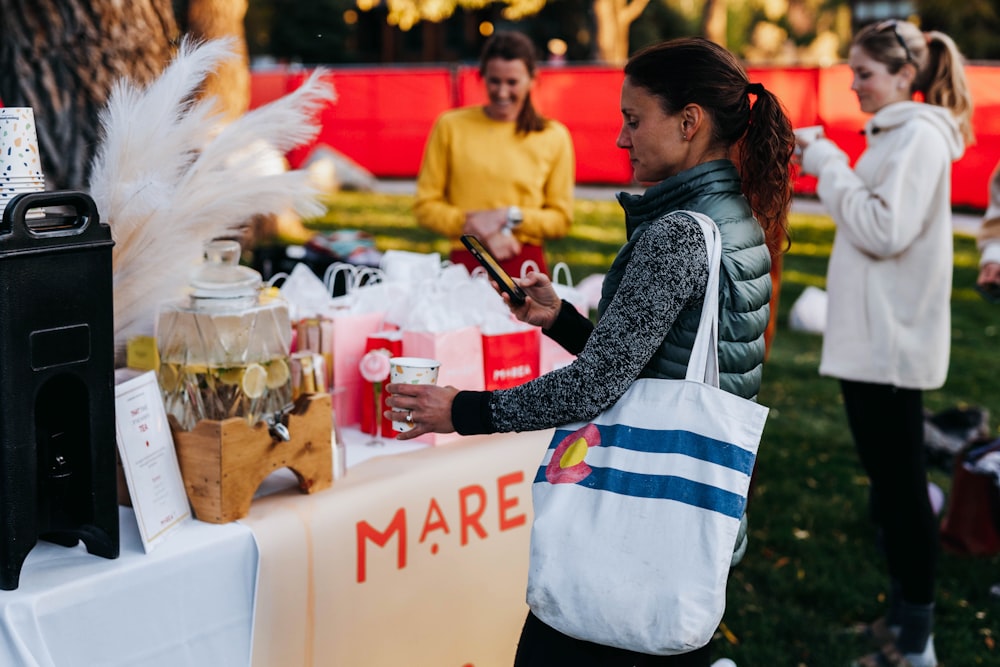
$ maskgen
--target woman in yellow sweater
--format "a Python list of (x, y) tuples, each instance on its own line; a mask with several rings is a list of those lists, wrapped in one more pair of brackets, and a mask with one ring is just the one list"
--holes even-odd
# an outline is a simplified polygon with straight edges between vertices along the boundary
[(418, 177), (415, 210), (418, 223), (453, 240), (450, 259), (473, 270), (479, 265), (458, 240), (463, 233), (477, 235), (510, 274), (520, 276), (523, 261), (533, 260), (543, 272), (547, 272), (542, 246), (544, 239), (565, 237), (571, 223), (575, 180), (575, 158), (571, 136), (563, 123), (542, 117), (531, 104), (530, 93), (536, 74), (535, 46), (525, 35), (514, 32), (497, 32), (485, 43), (480, 60), (480, 70), (488, 98), (486, 106), (469, 106), (447, 111), (438, 118), (429, 136)]

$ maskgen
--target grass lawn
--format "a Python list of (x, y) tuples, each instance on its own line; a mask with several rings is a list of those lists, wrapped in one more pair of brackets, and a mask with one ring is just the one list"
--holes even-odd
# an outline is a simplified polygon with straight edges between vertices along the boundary
[[(882, 613), (886, 589), (882, 565), (866, 515), (867, 483), (850, 440), (835, 380), (818, 376), (821, 337), (788, 330), (786, 314), (806, 285), (825, 287), (825, 272), (834, 229), (826, 216), (793, 215), (793, 245), (784, 259), (777, 334), (765, 370), (760, 402), (772, 408), (758, 458), (755, 488), (749, 512), (751, 540), (747, 555), (730, 577), (727, 613), (714, 642), (714, 657), (730, 656), (740, 667), (843, 667), (868, 648), (840, 631), (854, 622), (871, 620)], [(978, 258), (972, 238), (956, 235), (953, 304), (953, 342), (949, 380), (942, 389), (924, 394), (927, 408), (934, 411), (957, 405), (979, 405), (990, 410), (994, 434), (1000, 413), (998, 333), (1000, 329), (1000, 309), (983, 301), (973, 290)], [(1000, 582), (1000, 558), (967, 558), (944, 553), (941, 558), (935, 635), (939, 658), (945, 667), (1000, 665), (1000, 598), (990, 598), (989, 585)], [(327, 217), (308, 223), (315, 229), (351, 228), (373, 232), (380, 251), (392, 248), (448, 254), (448, 243), (416, 226), (410, 210), (413, 196), (344, 192), (332, 199)], [(605, 271), (624, 237), (621, 212), (615, 202), (577, 201), (571, 236), (548, 244), (549, 263), (566, 261), (575, 280)], [(931, 479), (948, 492), (950, 472), (932, 467)]]

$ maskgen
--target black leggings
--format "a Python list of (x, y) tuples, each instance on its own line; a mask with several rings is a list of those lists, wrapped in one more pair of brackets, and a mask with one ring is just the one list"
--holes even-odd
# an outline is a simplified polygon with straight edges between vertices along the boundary
[(847, 381), (840, 381), (849, 425), (860, 460), (870, 480), (870, 507), (873, 519), (881, 531), (890, 575), (900, 583), (903, 600), (913, 604), (933, 603), (938, 552), (938, 527), (928, 496), (923, 431), (922, 392), (889, 386)]
[(709, 645), (683, 655), (669, 656), (653, 656), (605, 646), (569, 637), (550, 627), (529, 612), (521, 634), (513, 667), (710, 667)]

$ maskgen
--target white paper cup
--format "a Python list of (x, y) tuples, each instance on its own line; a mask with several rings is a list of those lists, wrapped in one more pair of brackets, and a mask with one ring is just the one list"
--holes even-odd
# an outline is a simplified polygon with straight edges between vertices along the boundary
[[(39, 182), (27, 185), (11, 186), (6, 184), (0, 178), (0, 218), (8, 206), (15, 196), (22, 193), (43, 192), (45, 188), (43, 183)], [(28, 211), (24, 217), (31, 219), (42, 217), (46, 214), (43, 208), (36, 208)]]
[(44, 183), (43, 179), (39, 179), (23, 183), (13, 184), (0, 179), (0, 196), (4, 196), (9, 198), (25, 192), (39, 192), (45, 189)]
[(813, 126), (808, 126), (794, 129), (793, 131), (796, 137), (807, 142), (812, 142), (823, 136), (823, 125), (815, 125)]
[(32, 107), (0, 107), (0, 177), (39, 177), (43, 175), (41, 164), (35, 123)]
[[(406, 384), (436, 384), (440, 366), (440, 362), (433, 359), (414, 357), (392, 357), (390, 361), (390, 382)], [(411, 423), (393, 420), (392, 425), (397, 432), (405, 432), (414, 428)]]

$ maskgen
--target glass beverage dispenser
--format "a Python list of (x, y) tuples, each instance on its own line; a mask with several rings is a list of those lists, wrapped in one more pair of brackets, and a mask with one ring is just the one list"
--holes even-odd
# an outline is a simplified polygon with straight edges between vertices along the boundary
[(156, 337), (160, 359), (159, 380), (167, 411), (185, 431), (193, 429), (199, 420), (222, 420), (240, 416), (252, 426), (263, 419), (279, 435), (285, 432), (280, 420), (292, 404), (292, 386), (289, 365), (289, 355), (292, 330), (287, 305), (280, 297), (263, 293), (261, 275), (248, 267), (239, 265), (240, 247), (238, 241), (211, 241), (205, 245), (205, 261), (190, 279), (191, 291), (189, 296), (161, 307), (156, 326)]

